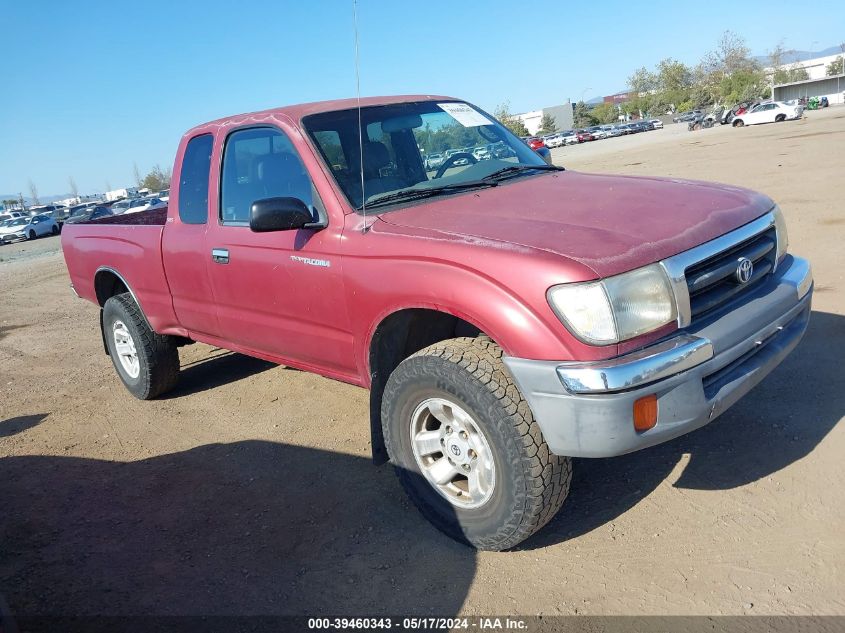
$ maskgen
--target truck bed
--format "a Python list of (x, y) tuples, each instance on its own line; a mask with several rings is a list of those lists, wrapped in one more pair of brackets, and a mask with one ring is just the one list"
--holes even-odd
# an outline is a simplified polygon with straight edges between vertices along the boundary
[(61, 235), (62, 249), (73, 289), (81, 297), (103, 305), (102, 293), (117, 277), (132, 292), (154, 330), (162, 332), (172, 329), (177, 323), (172, 304), (169, 287), (163, 267), (161, 251), (161, 238), (167, 215), (166, 208), (147, 212), (120, 215), (99, 219), (92, 222), (65, 225)]
[(124, 225), (142, 225), (146, 226), (155, 225), (159, 225), (163, 226), (166, 223), (168, 208), (162, 208), (136, 213), (127, 213), (118, 215), (108, 216), (92, 221), (78, 224), (101, 224)]

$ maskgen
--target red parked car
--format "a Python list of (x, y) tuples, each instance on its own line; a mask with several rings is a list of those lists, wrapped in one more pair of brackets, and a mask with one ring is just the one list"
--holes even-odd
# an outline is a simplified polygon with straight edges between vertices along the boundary
[(533, 150), (537, 150), (546, 147), (544, 142), (541, 138), (535, 137), (529, 137), (524, 139), (526, 144)]
[(595, 137), (589, 132), (585, 130), (576, 130), (576, 137), (579, 143), (595, 140)]
[[(798, 344), (808, 324), (813, 280), (809, 262), (790, 254), (782, 211), (767, 196), (734, 186), (668, 179), (578, 173), (550, 165), (487, 113), (451, 97), (407, 96), (313, 103), (224, 118), (189, 129), (177, 147), (169, 207), (64, 226), (62, 245), (73, 289), (97, 307), (103, 342), (120, 380), (135, 397), (149, 400), (174, 388), (180, 375), (178, 347), (198, 341), (348, 382), (370, 391), (369, 423), (374, 460), (390, 460), (411, 499), (440, 530), (480, 549), (512, 548), (550, 521), (568, 495), (574, 457), (609, 457), (653, 446), (710, 423), (759, 382)], [(466, 149), (491, 145), (508, 148), (483, 161)], [(432, 174), (422, 157), (436, 151), (449, 156)], [(729, 446), (736, 420), (715, 430)], [(356, 503), (339, 492), (330, 502)], [(83, 328), (69, 331), (70, 336), (88, 336)]]

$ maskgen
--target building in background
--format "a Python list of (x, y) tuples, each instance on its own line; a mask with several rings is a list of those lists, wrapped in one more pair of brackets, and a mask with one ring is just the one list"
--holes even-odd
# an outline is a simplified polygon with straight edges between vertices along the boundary
[[(827, 97), (831, 105), (845, 103), (845, 73), (829, 76), (827, 74), (827, 67), (845, 54), (837, 54), (797, 61), (787, 64), (782, 64), (779, 68), (787, 70), (802, 68), (807, 72), (808, 79), (785, 83), (773, 86), (772, 99), (778, 101), (786, 101), (803, 97)], [(769, 76), (773, 75), (775, 68), (771, 67), (764, 69)]]
[(99, 195), (78, 195), (80, 196), (66, 198), (64, 199), (54, 201), (55, 204), (59, 204), (68, 207), (89, 202), (102, 200)]
[(787, 101), (804, 97), (827, 97), (830, 104), (845, 104), (845, 74), (840, 74), (835, 76), (816, 79), (811, 79), (773, 86), (773, 101)]
[(134, 198), (139, 197), (138, 188), (134, 187), (129, 187), (121, 189), (105, 192), (104, 197), (106, 202), (127, 198)]
[(625, 91), (606, 96), (603, 97), (602, 102), (617, 105), (624, 103), (630, 100), (631, 96), (629, 91)]
[(542, 118), (546, 115), (551, 116), (554, 120), (557, 131), (572, 129), (574, 124), (572, 103), (568, 102), (565, 104), (548, 107), (533, 111), (512, 115), (521, 121), (531, 135), (537, 134), (540, 128)]
[[(802, 68), (808, 73), (808, 80), (824, 79), (827, 75), (827, 67), (834, 62), (840, 57), (845, 56), (845, 53), (829, 55), (802, 60), (782, 64), (777, 68), (788, 70)], [(773, 74), (775, 67), (768, 67), (763, 70), (769, 75)]]

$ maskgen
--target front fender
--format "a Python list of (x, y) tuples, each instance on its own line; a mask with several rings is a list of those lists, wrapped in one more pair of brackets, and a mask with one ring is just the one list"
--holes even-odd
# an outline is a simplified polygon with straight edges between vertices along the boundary
[(545, 288), (530, 288), (539, 297), (534, 306), (485, 273), (450, 263), (420, 259), (399, 261), (391, 260), (389, 278), (384, 277), (384, 260), (356, 260), (352, 265), (355, 269), (347, 276), (347, 293), (349, 301), (351, 322), (362, 326), (355, 334), (356, 364), (369, 385), (369, 350), (378, 325), (392, 314), (406, 309), (421, 308), (450, 314), (473, 325), (496, 341), (508, 355), (523, 358), (557, 360), (592, 359), (613, 353), (610, 349), (587, 346), (573, 338), (546, 304)]

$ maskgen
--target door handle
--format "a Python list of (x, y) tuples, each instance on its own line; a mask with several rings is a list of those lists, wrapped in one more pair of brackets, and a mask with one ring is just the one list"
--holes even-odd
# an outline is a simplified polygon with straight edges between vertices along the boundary
[(212, 249), (212, 254), (211, 252), (213, 262), (220, 264), (229, 264), (229, 253), (228, 249), (214, 248), (216, 249)]

